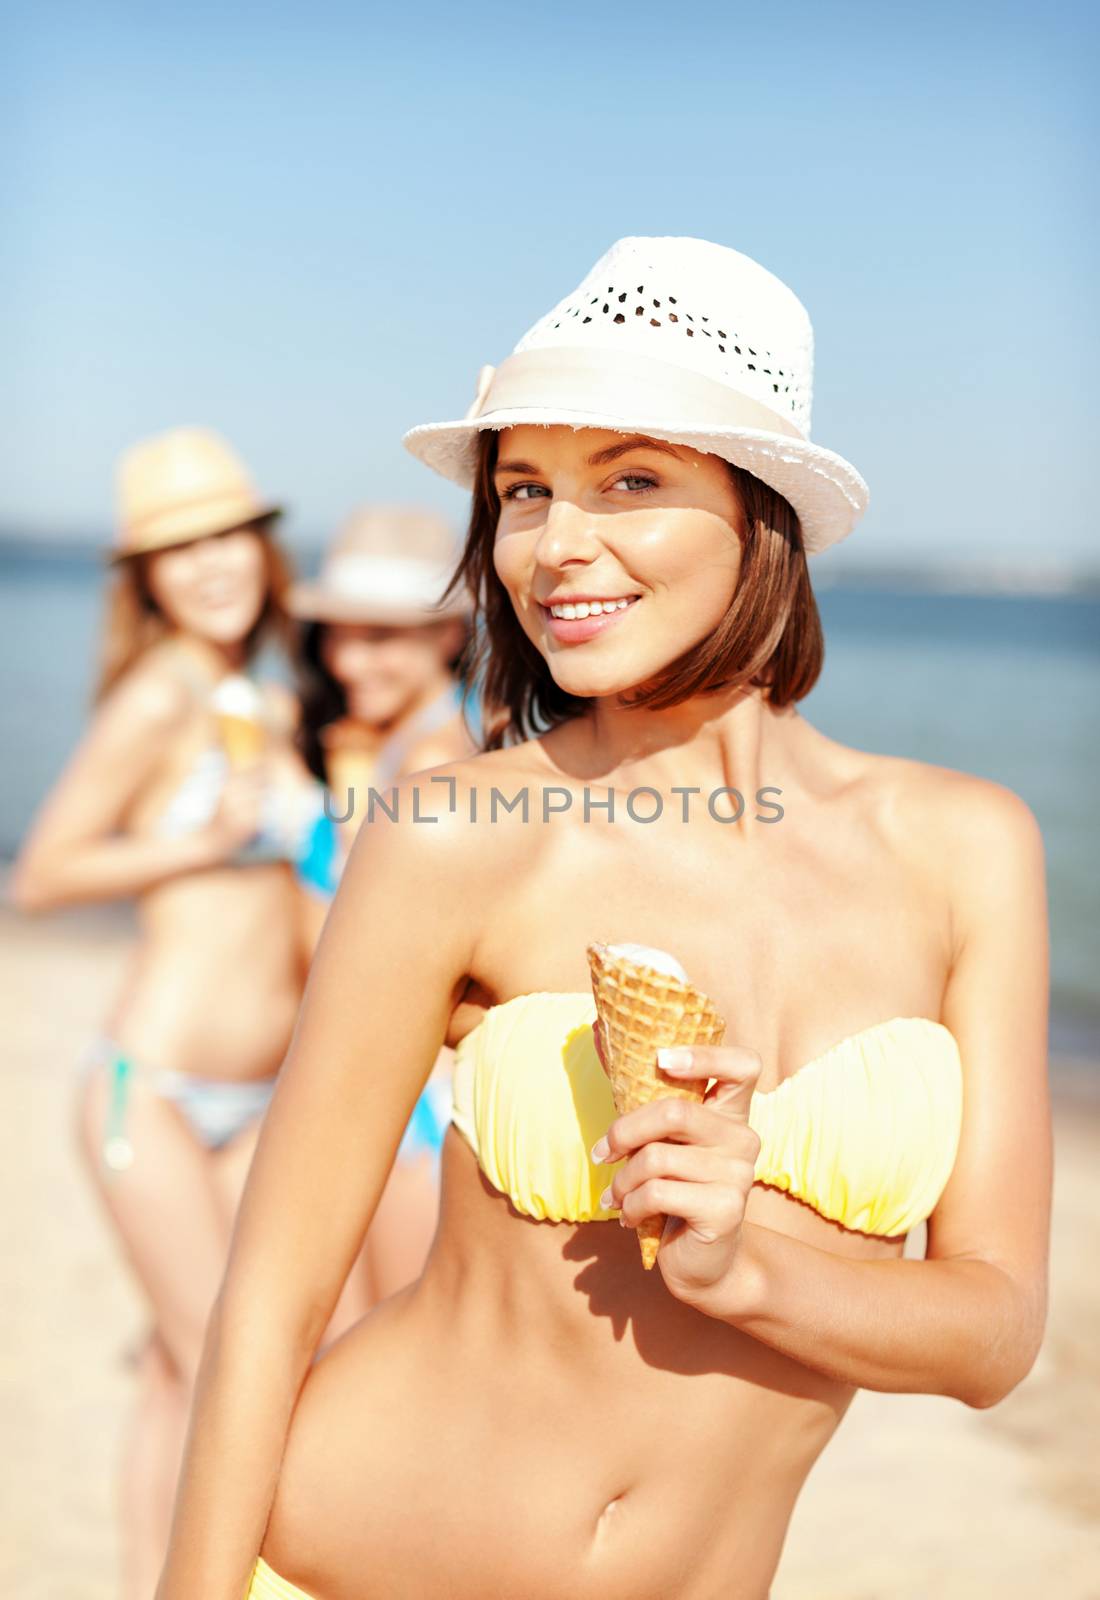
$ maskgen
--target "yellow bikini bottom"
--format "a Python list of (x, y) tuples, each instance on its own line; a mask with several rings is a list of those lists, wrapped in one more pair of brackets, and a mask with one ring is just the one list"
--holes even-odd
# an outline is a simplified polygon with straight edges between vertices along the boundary
[(245, 1600), (311, 1600), (310, 1596), (303, 1590), (279, 1576), (262, 1558), (257, 1558)]

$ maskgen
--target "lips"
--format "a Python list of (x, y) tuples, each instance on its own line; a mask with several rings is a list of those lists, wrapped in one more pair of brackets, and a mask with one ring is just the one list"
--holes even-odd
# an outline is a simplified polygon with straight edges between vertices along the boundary
[(547, 630), (557, 642), (568, 644), (582, 643), (620, 624), (623, 618), (636, 608), (641, 596), (626, 596), (606, 601), (596, 601), (599, 610), (593, 609), (593, 601), (557, 602), (554, 609), (573, 608), (574, 616), (557, 616), (549, 606), (540, 605)]
[(628, 595), (617, 597), (582, 597), (549, 603), (547, 608), (556, 616), (569, 620), (625, 609), (636, 596)]

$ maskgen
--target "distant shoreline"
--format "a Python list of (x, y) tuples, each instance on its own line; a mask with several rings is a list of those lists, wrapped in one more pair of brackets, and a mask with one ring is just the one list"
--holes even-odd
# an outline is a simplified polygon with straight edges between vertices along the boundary
[[(865, 563), (840, 559), (829, 550), (810, 559), (814, 586), (822, 591), (837, 588), (905, 593), (946, 594), (1008, 598), (1100, 600), (1100, 568), (1056, 562), (1046, 564), (1003, 561), (972, 565), (959, 561), (925, 563), (902, 560), (895, 563)], [(67, 564), (89, 570), (106, 569), (104, 554), (111, 542), (107, 535), (100, 541), (54, 536), (30, 536), (0, 532), (0, 563), (52, 566)], [(319, 559), (323, 544), (309, 540), (289, 542), (292, 553), (305, 569), (311, 569)]]

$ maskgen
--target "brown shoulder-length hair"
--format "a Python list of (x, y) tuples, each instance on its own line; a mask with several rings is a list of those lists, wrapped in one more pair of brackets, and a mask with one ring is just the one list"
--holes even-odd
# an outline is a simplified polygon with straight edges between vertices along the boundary
[[(688, 649), (643, 686), (619, 697), (624, 706), (664, 709), (696, 696), (739, 687), (760, 687), (769, 703), (779, 709), (806, 697), (819, 677), (824, 659), (823, 631), (810, 579), (799, 518), (784, 497), (743, 468), (727, 464), (743, 515), (742, 556), (737, 587), (723, 619), (709, 636)], [(586, 712), (591, 702), (560, 689), (541, 653), (531, 643), (494, 568), (493, 554), (500, 504), (494, 482), (499, 433), (487, 429), (480, 434), (472, 506), (464, 550), (446, 593), (450, 594), (464, 584), (474, 601), (478, 626), (464, 666), (464, 679), (478, 687), (483, 705), (484, 747), (489, 750), (540, 733)]]
[[(142, 656), (170, 632), (170, 624), (154, 598), (148, 582), (148, 562), (160, 552), (154, 551), (127, 557), (118, 564), (108, 590), (100, 656), (100, 669), (93, 702), (98, 704)], [(294, 633), (285, 600), (292, 579), (289, 560), (273, 536), (274, 518), (251, 525), (263, 535), (266, 583), (265, 601), (261, 613), (245, 641), (246, 659), (251, 659), (269, 636), (289, 652), (293, 650)]]

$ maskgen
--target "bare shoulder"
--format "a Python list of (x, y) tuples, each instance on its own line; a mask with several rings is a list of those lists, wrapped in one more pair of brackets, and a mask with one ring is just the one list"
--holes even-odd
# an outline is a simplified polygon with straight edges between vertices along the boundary
[(446, 727), (425, 737), (413, 745), (406, 758), (404, 768), (409, 774), (431, 768), (441, 767), (467, 759), (475, 753), (471, 740), (463, 725), (457, 722), (453, 727)]
[[(429, 775), (441, 786), (452, 780), (456, 786), (466, 792), (477, 791), (488, 798), (494, 788), (503, 792), (509, 785), (543, 783), (552, 775), (538, 739), (531, 739), (503, 749), (454, 753), (432, 765), (417, 771), (414, 775), (419, 782)], [(416, 750), (429, 752), (430, 740)]]
[(949, 888), (957, 937), (960, 941), (979, 928), (993, 928), (1007, 920), (1023, 919), (1037, 927), (1046, 923), (1046, 857), (1041, 825), (1031, 808), (1017, 792), (994, 781), (961, 772), (947, 772), (935, 789), (934, 825), (929, 842), (940, 855)]
[(101, 704), (100, 717), (130, 732), (132, 739), (169, 734), (179, 727), (193, 707), (193, 691), (180, 671), (176, 651), (170, 642), (166, 641), (152, 647), (127, 671)]
[(394, 784), (375, 805), (360, 830), (353, 853), (359, 852), (359, 840), (368, 840), (363, 849), (385, 850), (409, 862), (427, 866), (439, 885), (496, 881), (521, 866), (538, 830), (525, 826), (538, 803), (532, 791), (540, 769), (528, 745), (505, 750), (467, 754), (416, 770)]
[(1041, 828), (1032, 810), (1017, 792), (993, 780), (948, 767), (901, 758), (877, 758), (885, 763), (879, 777), (886, 789), (898, 824), (911, 832), (919, 831), (931, 848), (962, 864), (967, 860), (987, 860), (1008, 849), (1041, 847)]
[(980, 907), (995, 903), (999, 885), (1008, 895), (1041, 899), (1045, 867), (1044, 844), (1040, 824), (1027, 802), (1011, 788), (978, 775), (912, 759), (860, 754), (861, 776), (870, 812), (877, 817), (899, 853), (921, 868), (926, 881), (937, 881), (950, 902), (957, 927), (962, 927)]

